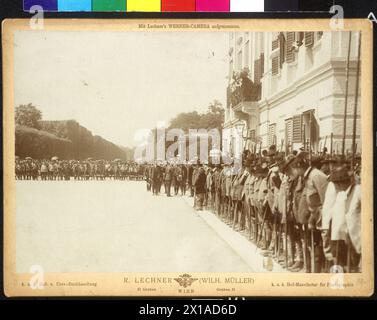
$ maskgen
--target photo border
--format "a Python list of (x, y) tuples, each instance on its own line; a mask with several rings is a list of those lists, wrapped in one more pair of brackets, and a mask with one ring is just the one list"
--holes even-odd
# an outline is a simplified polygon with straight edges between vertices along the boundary
[[(370, 297), (374, 291), (374, 244), (373, 221), (373, 53), (373, 23), (366, 19), (344, 19), (344, 31), (362, 31), (361, 62), (361, 118), (362, 170), (361, 174), (362, 184), (362, 273), (344, 274), (344, 283), (350, 285), (343, 289), (333, 289), (326, 286), (320, 288), (320, 283), (328, 283), (335, 274), (278, 273), (189, 273), (194, 278), (222, 278), (221, 288), (229, 288), (230, 291), (218, 291), (219, 284), (204, 284), (197, 281), (187, 288), (183, 288), (174, 279), (184, 274), (185, 270), (179, 273), (45, 273), (44, 278), (47, 285), (42, 289), (31, 289), (28, 285), (32, 274), (16, 274), (16, 234), (15, 164), (14, 79), (14, 63), (13, 59), (14, 39), (14, 32), (18, 30), (30, 30), (30, 19), (8, 19), (3, 22), (3, 149), (4, 227), (4, 287), (6, 296), (11, 297), (87, 296), (171, 297), (191, 297), (218, 296), (241, 297), (252, 296), (265, 297), (269, 296), (336, 297)], [(246, 32), (301, 31), (335, 31), (330, 28), (330, 19), (213, 19), (209, 20), (197, 19), (137, 19), (132, 20), (110, 19), (44, 19), (44, 31), (89, 31), (176, 32), (194, 31), (199, 32)], [(139, 24), (173, 24), (175, 23), (189, 24), (191, 28), (177, 29), (150, 29), (140, 28)], [(56, 286), (57, 282), (65, 283), (72, 282), (97, 282), (97, 287), (67, 286)], [(151, 284), (136, 283), (135, 279), (146, 279), (150, 277), (168, 279), (167, 283)], [(244, 279), (253, 279), (253, 283), (224, 283), (225, 278), (233, 278), (237, 281)], [(196, 27), (201, 24), (209, 25), (211, 29), (203, 29)], [(317, 288), (297, 284), (317, 283)], [(218, 25), (232, 28), (211, 28)], [(129, 279), (129, 283), (124, 282), (125, 277)], [(147, 291), (153, 287), (157, 291)]]

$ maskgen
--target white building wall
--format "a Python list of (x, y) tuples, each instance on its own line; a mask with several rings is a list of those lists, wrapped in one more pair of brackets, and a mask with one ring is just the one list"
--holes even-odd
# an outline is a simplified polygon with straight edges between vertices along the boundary
[[(240, 33), (233, 36), (230, 46), (234, 48), (230, 57), (234, 62), (229, 74), (230, 78), (234, 71), (239, 71), (245, 67), (249, 67), (251, 80), (254, 80), (254, 60), (259, 57), (260, 52), (264, 51), (264, 74), (261, 80), (262, 84), (262, 95), (259, 105), (260, 110), (259, 119), (254, 121), (259, 121), (259, 130), (258, 134), (262, 140), (263, 148), (268, 148), (268, 126), (276, 122), (276, 141), (278, 149), (280, 148), (281, 140), (285, 138), (285, 120), (293, 115), (302, 113), (307, 110), (314, 109), (314, 115), (320, 127), (320, 139), (316, 148), (323, 147), (326, 139), (326, 146), (330, 150), (330, 136), (332, 132), (334, 139), (333, 144), (334, 150), (340, 152), (343, 133), (345, 94), (346, 62), (348, 47), (349, 36), (348, 32), (324, 32), (320, 38), (315, 32), (315, 43), (311, 48), (301, 45), (296, 53), (295, 61), (291, 63), (284, 63), (278, 75), (272, 75), (271, 68), (271, 58), (272, 40), (276, 38), (277, 33), (254, 33), (247, 34)], [(353, 32), (350, 59), (350, 70), (348, 100), (348, 106), (346, 134), (346, 149), (350, 149), (352, 136), (353, 122), (353, 109), (355, 97), (356, 65), (358, 33)], [(360, 147), (360, 90), (359, 93), (356, 139)], [(227, 110), (226, 125), (236, 121), (232, 108)], [(249, 58), (245, 58), (245, 44), (249, 39)], [(242, 61), (237, 61), (239, 49), (243, 50)], [(242, 43), (238, 40), (242, 36)]]

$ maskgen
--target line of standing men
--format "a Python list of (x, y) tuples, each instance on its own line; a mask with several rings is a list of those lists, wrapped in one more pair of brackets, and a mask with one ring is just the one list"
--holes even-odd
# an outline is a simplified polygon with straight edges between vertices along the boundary
[(357, 272), (361, 272), (361, 207), (360, 158), (351, 166), (350, 160), (324, 154), (313, 156), (304, 151), (287, 155), (280, 153), (272, 146), (265, 154), (248, 154), (244, 159), (242, 168), (237, 168), (231, 164), (213, 165), (148, 165), (145, 169), (148, 190), (152, 190), (154, 194), (159, 194), (163, 183), (167, 195), (171, 196), (170, 188), (174, 188), (174, 195), (185, 194), (188, 187), (191, 196), (195, 196), (195, 208), (200, 211), (205, 208), (214, 212), (219, 218), (254, 242), (263, 256), (271, 257), (288, 270), (294, 272), (335, 272)]

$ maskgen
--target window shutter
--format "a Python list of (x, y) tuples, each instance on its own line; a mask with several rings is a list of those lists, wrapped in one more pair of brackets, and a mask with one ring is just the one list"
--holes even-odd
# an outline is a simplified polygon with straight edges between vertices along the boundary
[(276, 143), (276, 124), (271, 124), (270, 126), (269, 124), (268, 131), (268, 145), (270, 146)]
[(259, 83), (260, 81), (260, 59), (254, 61), (254, 83)]
[(276, 75), (279, 74), (280, 63), (279, 62), (280, 57), (279, 56), (275, 56), (277, 57), (272, 58), (272, 75)]
[(297, 35), (297, 42), (298, 46), (301, 46), (303, 44), (304, 38), (304, 32), (298, 32)]
[(307, 47), (309, 47), (313, 46), (314, 42), (314, 32), (305, 32), (304, 34), (304, 38), (305, 46)]
[(285, 140), (287, 145), (290, 145), (292, 143), (293, 133), (293, 122), (292, 118), (285, 120)]
[(302, 115), (294, 115), (292, 119), (292, 142), (294, 143), (298, 143), (302, 142)]
[(258, 84), (263, 76), (264, 70), (264, 54), (262, 53), (258, 59), (254, 61), (254, 83)]
[(285, 120), (285, 152), (288, 153), (289, 153), (291, 145), (292, 145), (293, 133), (293, 123), (292, 118)]
[(294, 62), (295, 60), (295, 52), (293, 46), (293, 45), (295, 41), (295, 32), (287, 32), (286, 51), (286, 62), (289, 63)]
[(283, 33), (280, 33), (279, 36), (279, 45), (280, 63), (280, 67), (282, 67), (282, 65), (285, 61), (286, 42), (285, 37)]
[(272, 51), (273, 51), (279, 48), (279, 39), (276, 39), (272, 41)]
[(271, 59), (272, 67), (272, 75), (276, 75), (279, 74), (279, 69), (280, 69), (283, 62), (285, 62), (281, 60), (284, 59), (284, 55), (281, 52), (285, 50), (282, 50), (281, 46), (283, 45), (282, 36), (280, 33), (277, 38), (278, 39), (273, 40), (272, 43), (272, 51), (278, 50), (278, 52), (276, 56), (275, 56)]
[(261, 53), (260, 59), (261, 77), (263, 77), (264, 71), (264, 53)]

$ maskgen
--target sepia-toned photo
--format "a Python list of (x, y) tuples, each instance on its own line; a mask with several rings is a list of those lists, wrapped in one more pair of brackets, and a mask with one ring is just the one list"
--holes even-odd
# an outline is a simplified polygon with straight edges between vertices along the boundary
[(331, 29), (328, 20), (303, 20), (299, 23), (287, 20), (212, 20), (89, 21), (47, 20), (42, 29), (30, 28), (28, 20), (7, 20), (4, 26), (4, 119), (5, 263), (4, 267), (6, 294), (12, 296), (109, 295), (126, 296), (366, 296), (373, 293), (372, 82), (372, 27), (365, 20), (348, 20), (343, 30)]

